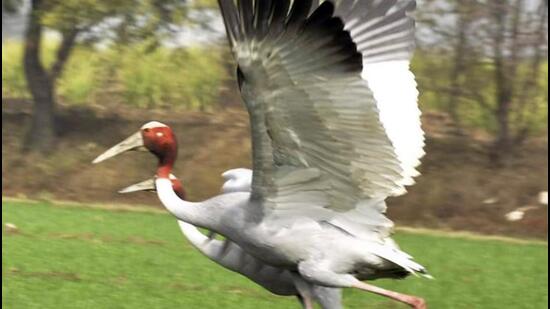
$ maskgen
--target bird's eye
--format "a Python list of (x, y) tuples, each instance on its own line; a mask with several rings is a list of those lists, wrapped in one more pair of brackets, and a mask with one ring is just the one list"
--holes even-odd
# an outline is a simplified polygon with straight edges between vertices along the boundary
[(146, 133), (147, 133), (151, 130), (149, 128), (145, 128), (143, 131)]

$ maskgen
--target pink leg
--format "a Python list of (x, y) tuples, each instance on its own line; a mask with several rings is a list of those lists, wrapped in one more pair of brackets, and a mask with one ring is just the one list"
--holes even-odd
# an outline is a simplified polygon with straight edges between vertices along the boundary
[(307, 309), (314, 309), (313, 304), (312, 298), (308, 296), (309, 297), (304, 297), (304, 308)]
[(314, 305), (313, 301), (312, 292), (311, 293), (312, 288), (311, 285), (304, 280), (299, 275), (295, 274), (292, 276), (295, 287), (300, 295), (302, 299), (304, 309), (314, 309)]
[(392, 291), (377, 287), (363, 282), (359, 282), (355, 284), (354, 283), (353, 287), (366, 291), (385, 296), (390, 298), (407, 304), (416, 309), (426, 309), (427, 307), (425, 301), (421, 298)]

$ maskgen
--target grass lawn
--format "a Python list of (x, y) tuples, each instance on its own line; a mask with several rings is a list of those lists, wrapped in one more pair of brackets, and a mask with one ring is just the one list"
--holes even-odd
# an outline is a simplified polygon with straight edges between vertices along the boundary
[[(218, 266), (194, 250), (181, 235), (174, 219), (167, 214), (108, 210), (41, 203), (2, 201), (2, 223), (14, 223), (19, 228), (15, 232), (4, 229), (2, 233), (2, 304), (10, 308), (224, 308), (300, 308), (294, 298), (274, 296), (242, 277)], [(375, 281), (379, 286), (425, 297), (430, 308), (547, 308), (548, 296), (548, 246), (543, 244), (529, 243), (522, 244), (493, 240), (481, 240), (400, 232), (394, 236), (402, 248), (427, 268), (436, 279), (432, 280), (411, 277), (401, 281), (383, 280)], [(378, 296), (346, 289), (344, 298), (345, 308), (408, 308)]]

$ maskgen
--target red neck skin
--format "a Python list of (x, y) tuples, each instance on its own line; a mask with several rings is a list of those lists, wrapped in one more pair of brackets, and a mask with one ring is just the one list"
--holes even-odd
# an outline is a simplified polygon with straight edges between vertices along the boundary
[(168, 151), (167, 153), (161, 156), (157, 155), (159, 161), (156, 174), (158, 178), (164, 178), (168, 179), (171, 172), (175, 163), (175, 159), (177, 155), (177, 151)]
[(180, 199), (185, 200), (186, 198), (186, 193), (184, 188), (180, 181), (176, 179), (172, 179), (172, 185), (173, 189), (176, 194)]

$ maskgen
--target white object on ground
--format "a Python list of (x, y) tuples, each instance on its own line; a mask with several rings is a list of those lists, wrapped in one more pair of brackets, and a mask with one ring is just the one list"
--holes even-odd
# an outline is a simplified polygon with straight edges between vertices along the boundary
[(484, 202), (481, 203), (486, 204), (494, 204), (498, 202), (498, 198), (494, 197), (490, 198), (488, 198), (482, 201)]
[(5, 222), (5, 225), (6, 231), (11, 232), (17, 231), (18, 229), (18, 228), (15, 224), (7, 222), (6, 224)]
[(524, 206), (517, 209), (506, 214), (505, 216), (508, 221), (518, 221), (522, 219), (527, 211), (530, 210), (540, 208), (536, 206)]
[(548, 205), (548, 192), (546, 191), (541, 191), (538, 196), (538, 202), (543, 205)]

